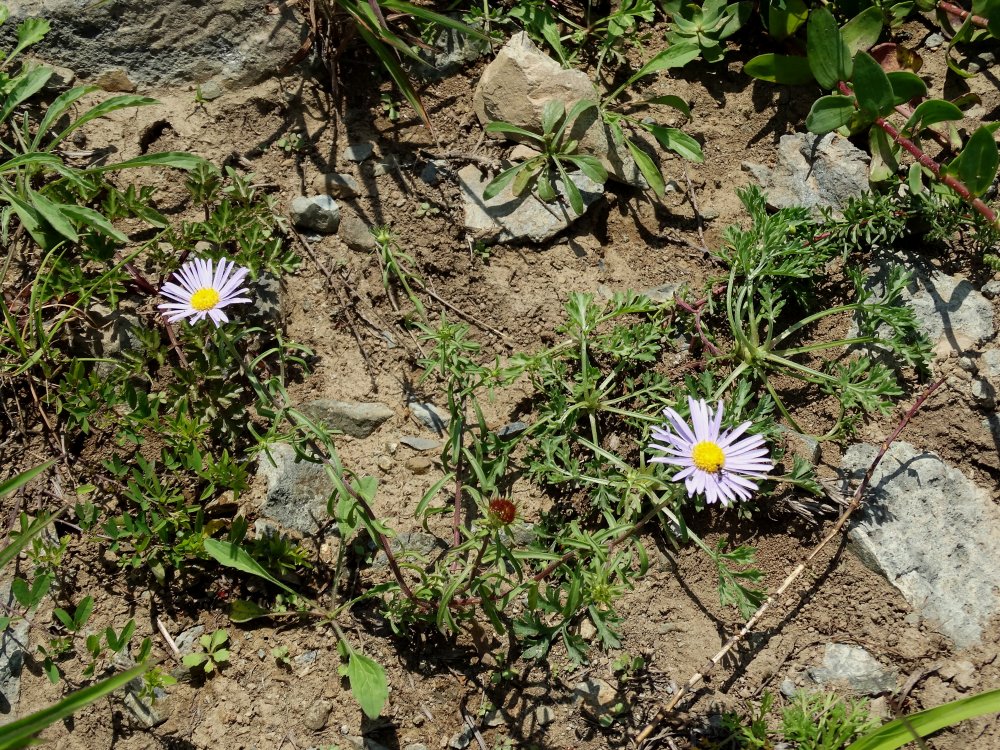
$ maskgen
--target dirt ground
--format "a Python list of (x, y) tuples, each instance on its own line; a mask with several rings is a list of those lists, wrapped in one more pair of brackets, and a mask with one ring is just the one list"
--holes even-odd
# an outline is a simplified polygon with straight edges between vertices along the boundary
[[(351, 172), (364, 187), (362, 198), (341, 201), (342, 209), (368, 225), (389, 224), (436, 293), (504, 334), (504, 338), (473, 329), (485, 360), (552, 344), (569, 293), (648, 288), (678, 282), (698, 291), (716, 270), (701, 246), (692, 194), (705, 221), (704, 242), (715, 248), (725, 225), (747, 221), (733, 189), (750, 181), (740, 162), (772, 163), (779, 136), (802, 129), (811, 94), (752, 81), (740, 71), (756, 49), (734, 49), (719, 66), (690, 65), (673, 78), (663, 75), (652, 84), (650, 94), (677, 94), (692, 104), (693, 121), (686, 129), (705, 143), (704, 165), (668, 159), (668, 174), (681, 188), (663, 199), (609, 183), (606, 199), (546, 247), (491, 247), (488, 260), (473, 252), (464, 231), (462, 202), (451, 172), (435, 187), (418, 178), (427, 160), (447, 154), (456, 172), (470, 155), (499, 157), (512, 145), (483, 140), (470, 95), (486, 60), (421, 90), (435, 128), (429, 133), (404, 107), (397, 123), (386, 119), (373, 70), (359, 63), (343, 119), (333, 116), (321, 80), (305, 71), (198, 104), (192, 91), (157, 91), (160, 106), (119, 112), (87, 129), (90, 143), (113, 143), (126, 158), (140, 149), (194, 151), (217, 163), (236, 159), (286, 205), (324, 172)], [(354, 614), (344, 629), (387, 669), (391, 692), (381, 719), (366, 720), (336, 672), (340, 661), (332, 632), (307, 625), (230, 624), (224, 602), (193, 591), (170, 600), (124, 576), (92, 543), (67, 557), (66, 575), (75, 589), (96, 594), (94, 628), (135, 618), (139, 634), (154, 638), (156, 654), (167, 655), (156, 619), (174, 636), (198, 624), (230, 631), (232, 661), (221, 673), (200, 683), (180, 681), (159, 706), (167, 720), (151, 730), (142, 729), (116, 698), (104, 701), (43, 734), (57, 750), (351, 747), (347, 738), (361, 735), (389, 748), (443, 747), (471, 721), (479, 727), (484, 747), (579, 748), (625, 747), (677, 685), (696, 672), (740, 624), (734, 611), (719, 607), (714, 572), (694, 548), (674, 550), (653, 533), (643, 539), (652, 555), (652, 569), (622, 601), (624, 653), (643, 656), (649, 666), (639, 679), (619, 684), (611, 666), (618, 654), (592, 649), (590, 665), (574, 669), (557, 648), (544, 666), (518, 662), (515, 677), (491, 684), (495, 658), (470, 636), (449, 641), (429, 631), (410, 641), (394, 638), (373, 609)], [(863, 566), (845, 546), (832, 545), (787, 601), (767, 617), (657, 740), (661, 747), (693, 747), (719, 710), (744, 710), (797, 668), (819, 663), (825, 642), (858, 644), (906, 678), (920, 674), (905, 706), (912, 711), (1000, 685), (996, 622), (979, 647), (958, 653), (930, 624), (917, 621), (899, 591)], [(288, 335), (317, 353), (315, 372), (291, 391), (298, 402), (320, 397), (388, 403), (397, 414), (368, 439), (338, 438), (342, 461), (354, 470), (380, 478), (375, 510), (397, 531), (419, 530), (412, 512), (423, 493), (441, 474), (440, 464), (417, 476), (405, 464), (414, 451), (396, 444), (400, 435), (421, 434), (408, 416), (406, 386), (421, 376), (411, 340), (391, 348), (375, 329), (400, 331), (384, 293), (374, 255), (348, 248), (336, 235), (309, 241), (319, 261), (349, 282), (337, 297), (309, 258), (282, 290)], [(952, 357), (934, 368), (955, 377), (918, 416), (903, 438), (938, 453), (1000, 499), (998, 451)], [(751, 522), (705, 512), (691, 523), (710, 543), (721, 537), (753, 545), (771, 591), (822, 536), (781, 509), (766, 510)], [(606, 730), (572, 696), (574, 686), (591, 677), (617, 688), (625, 716)], [(1000, 749), (1000, 725), (975, 719), (926, 743), (935, 750)], [(29, 664), (22, 678), (22, 713), (45, 706), (63, 693)], [(496, 427), (512, 420), (523, 389), (499, 393), (487, 416)], [(981, 118), (997, 112), (1000, 100), (991, 79), (980, 76), (965, 83), (983, 96)], [(359, 165), (341, 159), (345, 145), (374, 142), (376, 155)], [(896, 422), (890, 418), (865, 424), (857, 438), (879, 442)], [(375, 324), (360, 326), (365, 358), (346, 320), (344, 304)], [(545, 507), (542, 492), (524, 481), (515, 490), (530, 508)], [(956, 268), (940, 256), (930, 261), (981, 282), (989, 278), (977, 267)], [(274, 144), (293, 133), (305, 138), (306, 151), (287, 153)], [(841, 446), (825, 448), (820, 474), (832, 478)], [(948, 678), (962, 659), (974, 666), (972, 682)], [(269, 655), (275, 646), (287, 646), (293, 666), (284, 668)], [(930, 31), (916, 23), (905, 30), (915, 45)], [(944, 69), (922, 70), (940, 93)], [(487, 703), (501, 712), (498, 722), (480, 721)], [(399, 167), (376, 177), (375, 164), (394, 159)], [(550, 706), (556, 719), (540, 723), (537, 707)], [(423, 202), (440, 211), (420, 216)]]

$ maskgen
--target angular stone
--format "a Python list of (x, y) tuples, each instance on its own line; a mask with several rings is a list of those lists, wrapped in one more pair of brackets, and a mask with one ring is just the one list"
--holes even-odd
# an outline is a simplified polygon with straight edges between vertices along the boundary
[(373, 143), (363, 142), (364, 143), (350, 144), (344, 149), (343, 158), (348, 161), (355, 162), (361, 162), (367, 159), (373, 154), (374, 148)]
[(327, 517), (327, 501), (335, 489), (322, 463), (314, 463), (297, 459), (293, 448), (283, 442), (270, 446), (269, 452), (262, 452), (258, 458), (258, 474), (266, 483), (266, 496), (259, 509), (260, 513), (287, 528), (297, 530), (305, 534), (315, 533)]
[(871, 695), (895, 690), (898, 673), (897, 670), (883, 666), (863, 648), (842, 644), (827, 644), (822, 667), (810, 668), (807, 673), (814, 683), (825, 688), (845, 687), (855, 693)]
[(298, 196), (292, 202), (290, 209), (291, 218), (294, 225), (299, 228), (329, 234), (337, 232), (340, 222), (340, 208), (334, 199), (328, 195), (318, 195), (316, 196)]
[[(484, 191), (490, 180), (482, 175), (476, 165), (469, 165), (458, 172), (459, 185), (465, 206), (465, 226), (481, 241), (488, 243), (544, 242), (565, 229), (578, 218), (569, 205), (564, 186), (556, 180), (556, 187), (561, 197), (551, 203), (545, 203), (527, 192), (518, 197), (513, 196), (510, 184), (496, 196), (488, 200), (484, 199)], [(585, 210), (603, 195), (604, 187), (578, 172), (568, 175), (580, 191)]]
[(333, 707), (333, 703), (327, 700), (320, 699), (313, 702), (307, 710), (302, 723), (309, 729), (313, 731), (319, 731), (323, 729), (327, 722)]
[[(562, 101), (567, 112), (579, 100), (599, 101), (597, 91), (586, 74), (576, 69), (565, 69), (556, 61), (538, 49), (524, 31), (512, 37), (483, 72), (474, 92), (473, 106), (479, 120), (484, 126), (491, 121), (503, 121), (534, 132), (541, 133), (541, 114), (546, 102), (553, 100)], [(566, 138), (579, 139), (578, 152), (595, 156), (602, 161), (610, 176), (619, 181), (633, 186), (646, 187), (646, 183), (632, 157), (624, 146), (620, 154), (609, 130), (600, 119), (595, 108), (583, 114), (573, 124)], [(504, 138), (520, 139), (504, 134)]]
[(347, 402), (331, 399), (316, 399), (301, 405), (300, 409), (307, 416), (328, 428), (358, 438), (366, 438), (385, 422), (393, 417), (395, 413), (389, 406), (378, 402)]
[[(1000, 533), (1000, 513), (987, 492), (935, 454), (919, 450), (910, 444), (899, 440), (892, 445), (873, 475), (870, 491), (849, 536), (852, 549), (866, 565), (887, 578), (924, 617), (934, 620), (937, 628), (962, 648), (977, 644), (991, 618), (1000, 611), (996, 582), (1000, 579), (1000, 558), (995, 554)], [(856, 482), (864, 474), (879, 449), (872, 444), (850, 445), (842, 459), (842, 469)]]
[(418, 451), (427, 451), (441, 449), (441, 441), (409, 436), (404, 436), (399, 439), (400, 443)]
[(450, 414), (446, 411), (429, 402), (409, 401), (408, 407), (413, 418), (420, 424), (440, 435), (444, 433), (450, 423)]
[(323, 192), (334, 197), (347, 199), (357, 197), (361, 191), (359, 184), (354, 176), (344, 173), (328, 173), (317, 175), (312, 184), (314, 189), (318, 192)]
[(869, 156), (846, 139), (833, 133), (820, 136), (809, 133), (783, 135), (779, 141), (776, 165), (772, 168), (749, 162), (743, 162), (743, 169), (751, 173), (767, 194), (768, 205), (777, 209), (794, 206), (814, 208), (824, 207), (833, 208), (835, 216), (841, 216), (840, 210), (846, 206), (849, 199), (869, 191), (868, 174)]

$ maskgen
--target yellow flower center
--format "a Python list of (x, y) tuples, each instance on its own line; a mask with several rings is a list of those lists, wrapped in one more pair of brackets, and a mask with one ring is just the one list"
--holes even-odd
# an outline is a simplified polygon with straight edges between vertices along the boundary
[(193, 308), (199, 311), (205, 311), (213, 309), (219, 302), (221, 298), (217, 290), (211, 287), (207, 287), (198, 290), (192, 294), (190, 303)]
[(704, 441), (696, 444), (693, 448), (691, 454), (692, 461), (697, 468), (710, 473), (716, 473), (724, 466), (725, 460), (725, 456), (723, 451), (716, 443), (709, 441)]

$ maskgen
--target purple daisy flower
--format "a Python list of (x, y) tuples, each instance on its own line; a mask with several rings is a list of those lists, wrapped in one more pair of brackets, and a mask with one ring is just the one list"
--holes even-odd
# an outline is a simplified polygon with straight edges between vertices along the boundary
[(653, 428), (653, 441), (649, 447), (669, 454), (649, 460), (681, 467), (673, 477), (674, 481), (685, 481), (689, 497), (703, 492), (708, 504), (719, 502), (725, 507), (738, 500), (749, 500), (758, 486), (752, 479), (763, 479), (774, 467), (768, 456), (769, 452), (762, 437), (756, 435), (737, 440), (752, 424), (748, 421), (731, 430), (722, 430), (723, 405), (720, 400), (714, 413), (704, 400), (689, 398), (692, 426), (688, 425), (673, 408), (663, 410), (668, 423), (661, 428)]
[(166, 282), (161, 290), (161, 294), (172, 301), (158, 306), (170, 323), (187, 318), (193, 324), (208, 316), (217, 327), (229, 320), (222, 309), (230, 304), (252, 302), (250, 298), (236, 296), (249, 290), (245, 287), (240, 287), (249, 271), (222, 257), (216, 269), (211, 260), (197, 259), (184, 263), (175, 276), (179, 283)]

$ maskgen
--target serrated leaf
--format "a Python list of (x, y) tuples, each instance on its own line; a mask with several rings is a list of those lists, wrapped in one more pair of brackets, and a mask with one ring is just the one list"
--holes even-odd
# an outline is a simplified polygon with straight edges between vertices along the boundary
[(806, 119), (806, 125), (808, 130), (813, 133), (822, 134), (835, 130), (851, 121), (856, 111), (853, 99), (839, 94), (822, 96), (814, 102)]
[(345, 673), (349, 680), (351, 692), (367, 716), (373, 720), (380, 715), (388, 696), (388, 687), (384, 669), (372, 659), (352, 649)]
[(805, 58), (771, 53), (766, 53), (753, 58), (745, 64), (743, 72), (752, 77), (769, 82), (787, 85), (801, 85), (813, 82), (815, 79)]
[(996, 176), (1000, 160), (997, 144), (990, 129), (986, 127), (980, 127), (972, 135), (961, 152), (947, 167), (947, 172), (961, 180), (974, 196), (980, 196), (988, 190)]
[(853, 79), (854, 93), (860, 110), (872, 119), (885, 115), (893, 109), (894, 103), (893, 89), (888, 77), (880, 65), (867, 52), (859, 52), (855, 57)]
[(836, 90), (839, 82), (851, 80), (853, 70), (850, 52), (843, 40), (840, 30), (832, 13), (827, 7), (823, 6), (812, 11), (809, 18), (807, 30), (807, 57), (809, 67), (820, 86), (829, 90)]

